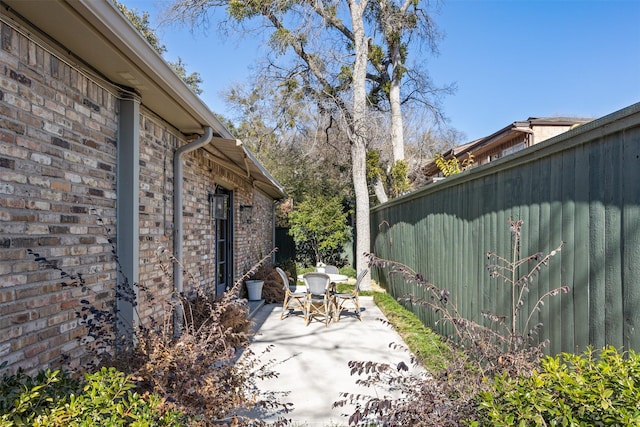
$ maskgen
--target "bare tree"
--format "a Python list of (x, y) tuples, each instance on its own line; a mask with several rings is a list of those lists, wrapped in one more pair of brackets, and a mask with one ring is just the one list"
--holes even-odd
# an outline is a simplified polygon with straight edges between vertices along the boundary
[[(352, 167), (352, 178), (355, 196), (356, 248), (356, 268), (360, 270), (365, 268), (367, 261), (364, 254), (370, 249), (369, 224), (369, 198), (366, 177), (366, 150), (369, 137), (367, 118), (368, 107), (366, 86), (368, 59), (368, 38), (365, 31), (364, 17), (369, 0), (322, 1), (306, 0), (295, 2), (272, 0), (177, 0), (172, 6), (172, 16), (181, 21), (189, 22), (193, 25), (206, 24), (209, 8), (226, 8), (229, 20), (235, 24), (247, 24), (255, 18), (260, 18), (261, 27), (270, 30), (269, 44), (274, 52), (282, 54), (292, 52), (295, 57), (295, 66), (288, 68), (292, 91), (314, 100), (322, 113), (331, 112), (328, 126), (343, 126), (349, 141)], [(370, 281), (368, 276), (361, 284), (364, 289), (370, 288)]]
[(349, 145), (345, 136), (340, 132), (333, 131), (326, 135), (326, 117), (306, 108), (304, 103), (296, 103), (279, 88), (273, 85), (273, 80), (259, 74), (252, 75), (247, 84), (236, 84), (226, 92), (226, 100), (233, 113), (234, 123), (227, 127), (249, 147), (259, 160), (284, 187), (287, 193), (296, 202), (300, 202), (310, 195), (321, 195), (353, 200), (353, 194), (350, 176), (351, 167)]
[[(387, 175), (400, 168), (409, 169), (405, 161), (405, 149), (403, 105), (419, 104), (432, 114), (433, 122), (438, 123), (444, 121), (440, 100), (441, 96), (451, 93), (454, 89), (453, 85), (438, 87), (430, 79), (428, 73), (419, 66), (408, 67), (409, 47), (419, 49), (426, 45), (430, 53), (437, 54), (437, 43), (441, 36), (430, 13), (426, 8), (431, 2), (417, 2), (413, 0), (377, 0), (367, 15), (368, 20), (376, 29), (377, 38), (371, 43), (369, 56), (376, 73), (367, 76), (373, 83), (370, 95), (373, 104), (382, 110), (388, 108), (390, 115), (389, 137), (391, 148), (391, 157), (386, 171)], [(376, 182), (376, 193), (380, 202), (386, 201), (386, 195), (380, 187), (382, 182)], [(394, 179), (404, 179), (400, 176)]]

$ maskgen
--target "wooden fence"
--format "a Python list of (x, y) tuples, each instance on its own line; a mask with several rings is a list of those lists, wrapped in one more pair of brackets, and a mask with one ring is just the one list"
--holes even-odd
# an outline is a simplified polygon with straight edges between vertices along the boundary
[[(550, 340), (549, 353), (582, 351), (588, 344), (598, 347), (608, 344), (640, 351), (640, 102), (515, 154), (452, 177), (371, 209), (372, 252), (382, 258), (399, 261), (421, 273), (439, 288), (447, 289), (465, 317), (480, 321), (481, 310), (510, 315), (511, 307), (510, 295), (502, 284), (488, 276), (486, 252), (493, 251), (508, 258), (511, 251), (510, 217), (524, 220), (520, 254), (547, 253), (564, 241), (561, 252), (541, 272), (527, 299), (524, 311), (531, 310), (539, 295), (561, 285), (569, 285), (570, 293), (548, 299), (540, 312), (535, 314), (533, 323), (543, 322), (541, 338)], [(420, 291), (378, 269), (372, 273), (396, 297)], [(437, 329), (433, 312), (416, 305), (411, 309), (429, 326)]]
[(291, 261), (291, 260), (295, 260), (296, 256), (295, 243), (293, 239), (289, 234), (289, 228), (279, 227), (275, 227), (275, 245), (278, 249), (275, 255), (275, 260), (276, 264), (280, 264)]

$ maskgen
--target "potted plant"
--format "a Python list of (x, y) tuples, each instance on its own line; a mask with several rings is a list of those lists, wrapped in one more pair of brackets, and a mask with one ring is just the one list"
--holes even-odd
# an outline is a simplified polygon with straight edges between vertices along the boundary
[(257, 280), (247, 280), (245, 283), (247, 288), (248, 296), (248, 300), (253, 301), (258, 301), (262, 299), (262, 289), (264, 284), (264, 280)]
[(273, 270), (271, 266), (265, 264), (261, 264), (248, 274), (248, 278), (245, 282), (246, 287), (249, 301), (258, 301), (263, 299), (263, 288), (267, 277), (269, 272)]

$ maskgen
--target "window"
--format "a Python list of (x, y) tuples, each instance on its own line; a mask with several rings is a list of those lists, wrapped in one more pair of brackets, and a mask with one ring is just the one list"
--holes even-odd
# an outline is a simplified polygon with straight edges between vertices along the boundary
[(506, 156), (510, 154), (514, 153), (523, 149), (527, 147), (526, 146), (525, 142), (521, 142), (521, 143), (516, 144), (507, 148), (502, 151), (502, 156)]

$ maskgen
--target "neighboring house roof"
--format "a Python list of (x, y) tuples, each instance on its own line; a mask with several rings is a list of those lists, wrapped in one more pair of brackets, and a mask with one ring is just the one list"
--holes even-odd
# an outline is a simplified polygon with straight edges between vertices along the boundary
[(582, 124), (594, 119), (574, 118), (551, 117), (545, 118), (537, 118), (531, 117), (524, 121), (518, 121), (514, 122), (500, 130), (484, 138), (477, 140), (466, 147), (464, 151), (460, 151), (460, 154), (467, 152), (477, 151), (481, 148), (491, 145), (497, 145), (509, 140), (515, 135), (521, 133), (529, 134), (533, 132), (533, 128), (537, 126), (572, 126), (576, 124)]
[(8, 8), (42, 31), (38, 36), (51, 45), (77, 61), (74, 65), (125, 89), (133, 89), (140, 95), (144, 105), (184, 134), (202, 134), (205, 127), (210, 126), (217, 136), (206, 148), (229, 162), (252, 180), (254, 185), (275, 199), (283, 198), (286, 192), (241, 142), (235, 139), (203, 102), (176, 74), (166, 62), (139, 33), (127, 19), (107, 0), (1, 0)]
[[(588, 118), (554, 117), (545, 117), (541, 118), (531, 117), (526, 120), (514, 122), (497, 131), (490, 135), (453, 148), (442, 154), (445, 159), (449, 159), (456, 157), (463, 160), (469, 153), (476, 157), (487, 152), (493, 148), (513, 140), (519, 135), (528, 134), (534, 134), (536, 128), (545, 127), (549, 128), (559, 126), (567, 129), (573, 126), (584, 124), (594, 119)], [(432, 161), (423, 168), (423, 172), (428, 176), (433, 176), (438, 174), (439, 170), (436, 164)], [(532, 142), (537, 144), (548, 138), (548, 136)]]

